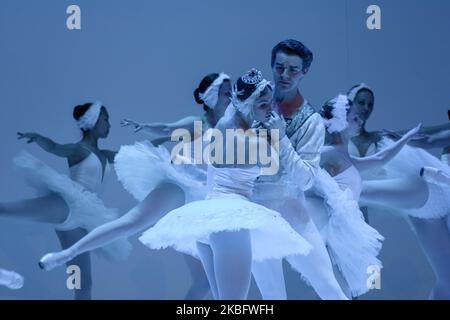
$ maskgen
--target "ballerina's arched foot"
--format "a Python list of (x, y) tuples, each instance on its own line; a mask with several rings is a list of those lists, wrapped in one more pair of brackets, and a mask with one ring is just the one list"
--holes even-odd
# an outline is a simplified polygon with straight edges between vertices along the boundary
[(41, 259), (38, 264), (40, 268), (44, 270), (49, 271), (59, 266), (63, 265), (72, 259), (65, 251), (61, 251), (61, 252), (47, 254), (42, 258)]
[(2, 278), (2, 282), (1, 280), (0, 283), (4, 285), (10, 289), (16, 290), (22, 288), (24, 283), (24, 277), (19, 274), (13, 271), (1, 270), (0, 270)]

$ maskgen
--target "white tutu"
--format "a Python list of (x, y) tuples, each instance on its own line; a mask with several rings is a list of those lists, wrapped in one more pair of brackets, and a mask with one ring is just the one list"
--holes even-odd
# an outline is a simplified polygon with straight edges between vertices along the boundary
[(324, 197), (324, 201), (307, 201), (308, 209), (314, 214), (320, 214), (321, 211), (326, 210), (328, 218), (321, 231), (321, 233), (326, 242), (333, 261), (337, 266), (348, 284), (353, 296), (358, 296), (367, 292), (371, 286), (367, 286), (368, 272), (368, 268), (373, 266), (381, 269), (382, 265), (380, 260), (377, 257), (381, 249), (384, 238), (373, 228), (364, 221), (363, 215), (351, 190), (347, 188), (346, 190), (342, 191), (337, 182), (323, 169), (318, 169), (314, 188), (317, 193)]
[[(27, 152), (23, 152), (14, 158), (14, 163), (23, 171), (28, 182), (40, 193), (56, 193), (65, 201), (69, 209), (69, 217), (61, 224), (55, 225), (55, 229), (60, 230), (72, 230), (76, 228), (82, 228), (91, 231), (97, 227), (120, 217), (117, 210), (106, 207), (100, 198), (94, 193), (88, 190), (80, 184), (76, 182), (66, 175), (57, 172)], [(131, 246), (127, 239), (120, 239), (105, 247), (94, 251), (104, 257), (110, 259), (122, 259), (126, 258), (131, 250)]]
[(447, 173), (437, 169), (433, 167), (424, 167), (422, 173), (421, 173), (423, 178), (429, 183), (435, 184), (440, 186), (444, 188), (450, 187), (450, 175)]
[[(420, 171), (423, 167), (432, 167), (442, 171), (448, 175), (450, 174), (450, 168), (443, 163), (437, 158), (421, 148), (412, 147), (407, 144), (395, 157), (384, 166), (384, 170), (388, 178), (398, 178), (411, 176), (415, 177), (419, 177)], [(415, 209), (401, 210), (402, 213), (408, 215), (419, 218), (440, 218), (450, 214), (450, 187), (432, 183), (428, 183), (429, 191), (429, 196), (427, 201), (422, 207)], [(380, 143), (380, 150), (393, 142), (385, 137)]]
[(450, 166), (450, 153), (445, 153), (447, 154), (442, 154), (441, 156), (441, 160), (444, 165)]
[(302, 254), (308, 254), (312, 246), (288, 225), (279, 213), (252, 202), (242, 196), (234, 195), (222, 196), (200, 201), (195, 201), (172, 211), (162, 218), (156, 225), (145, 232), (139, 239), (144, 244), (153, 249), (160, 249), (171, 247), (178, 251), (198, 257), (196, 242), (208, 243), (210, 234), (222, 231), (235, 231), (243, 229), (251, 230), (252, 257), (255, 262), (267, 259), (280, 259), (289, 255)]
[(160, 183), (166, 181), (174, 183), (181, 187), (185, 192), (187, 202), (200, 199), (204, 199), (206, 195), (206, 171), (202, 171), (198, 166), (189, 164), (177, 165), (172, 164), (171, 157), (168, 150), (163, 145), (155, 146), (149, 142), (138, 142), (133, 145), (122, 146), (115, 158), (115, 169), (119, 179), (123, 185), (125, 189), (139, 201), (141, 201)]

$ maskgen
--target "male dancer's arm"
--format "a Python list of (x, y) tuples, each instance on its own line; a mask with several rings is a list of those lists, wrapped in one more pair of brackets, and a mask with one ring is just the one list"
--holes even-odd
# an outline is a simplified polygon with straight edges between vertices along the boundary
[[(312, 187), (316, 173), (316, 171), (319, 167), (320, 159), (320, 150), (324, 144), (325, 130), (321, 116), (315, 112), (302, 126), (302, 128), (306, 128), (305, 131), (298, 129), (290, 139), (286, 136), (283, 137), (280, 142), (280, 162), (292, 179), (292, 180), (297, 182), (301, 189), (304, 191)], [(293, 146), (291, 140), (295, 142)]]

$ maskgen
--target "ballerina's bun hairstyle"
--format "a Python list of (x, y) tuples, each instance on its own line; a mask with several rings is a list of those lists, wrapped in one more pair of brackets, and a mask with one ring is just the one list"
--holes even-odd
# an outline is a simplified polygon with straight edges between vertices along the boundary
[(76, 121), (79, 128), (83, 131), (90, 130), (94, 128), (97, 122), (99, 117), (102, 110), (107, 111), (100, 101), (97, 101), (93, 103), (86, 103), (82, 105), (78, 105), (74, 107), (73, 112), (73, 117)]
[(199, 85), (194, 91), (194, 97), (197, 104), (202, 104), (205, 111), (215, 106), (210, 106), (203, 100), (201, 96), (207, 91), (209, 87), (213, 84), (215, 80), (219, 78), (220, 74), (218, 73), (211, 73), (204, 77), (201, 81)]
[(272, 49), (271, 60), (271, 67), (273, 67), (275, 62), (277, 52), (282, 52), (289, 55), (295, 55), (301, 58), (303, 62), (302, 69), (303, 73), (304, 72), (309, 69), (312, 63), (313, 59), (313, 53), (302, 43), (296, 40), (292, 39), (288, 39), (283, 41), (279, 43)]
[(84, 104), (75, 106), (73, 110), (73, 118), (78, 121), (89, 109), (92, 105), (92, 103), (86, 103)]
[(329, 100), (323, 105), (319, 111), (319, 113), (324, 119), (329, 120), (333, 118), (333, 114), (334, 104)]
[(198, 104), (203, 104), (205, 111), (212, 109), (217, 105), (219, 97), (220, 88), (225, 81), (230, 81), (230, 77), (226, 74), (222, 72), (222, 73), (218, 74), (216, 73), (210, 74), (203, 78), (198, 88), (194, 92), (194, 98)]
[(343, 130), (348, 126), (347, 119), (347, 114), (352, 103), (350, 99), (345, 95), (340, 94), (334, 98), (328, 101), (323, 105), (319, 111), (319, 115), (320, 114), (324, 120), (325, 127), (329, 133), (341, 132)]

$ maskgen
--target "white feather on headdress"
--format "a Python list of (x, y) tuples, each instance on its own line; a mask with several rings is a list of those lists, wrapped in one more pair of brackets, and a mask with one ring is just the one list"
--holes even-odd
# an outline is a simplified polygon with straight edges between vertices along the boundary
[(357, 95), (359, 91), (363, 90), (363, 89), (371, 91), (369, 92), (373, 92), (373, 91), (369, 86), (364, 83), (362, 83), (358, 85), (352, 88), (351, 88), (347, 94), (348, 99), (352, 102), (353, 102)]
[(213, 108), (217, 105), (219, 93), (220, 86), (222, 85), (225, 80), (230, 80), (230, 77), (226, 74), (222, 72), (219, 75), (213, 82), (206, 90), (204, 93), (200, 93), (199, 96), (203, 101), (204, 103), (205, 104), (211, 108)]
[(343, 130), (348, 126), (347, 118), (347, 114), (349, 107), (348, 101), (350, 101), (346, 95), (339, 94), (338, 96), (332, 99), (329, 103), (333, 106), (332, 113), (333, 118), (329, 119), (324, 119), (324, 123), (329, 133), (341, 132)]
[(79, 120), (77, 120), (77, 124), (80, 129), (86, 131), (86, 130), (90, 130), (94, 128), (97, 122), (100, 115), (102, 104), (100, 101), (95, 101), (89, 108), (82, 117), (81, 116)]

